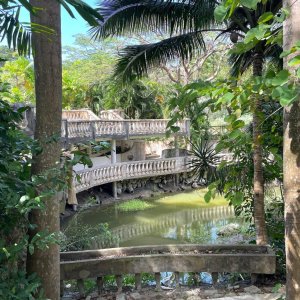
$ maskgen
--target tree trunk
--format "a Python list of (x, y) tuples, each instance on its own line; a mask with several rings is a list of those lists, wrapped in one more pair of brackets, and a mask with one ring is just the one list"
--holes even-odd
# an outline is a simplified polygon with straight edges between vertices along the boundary
[[(300, 211), (300, 99), (284, 109), (284, 142), (283, 163), (284, 185), (285, 213), (285, 236), (286, 258), (286, 300), (293, 300), (300, 299)], [(286, 0), (283, 5), (290, 11), (290, 15), (284, 24), (284, 50), (290, 49), (296, 42), (300, 40), (300, 1)], [(300, 53), (296, 53), (292, 55), (295, 55)]]
[[(33, 33), (33, 49), (35, 78), (36, 100), (36, 120), (35, 137), (39, 142), (42, 148), (42, 153), (34, 157), (34, 164), (32, 170), (33, 175), (42, 174), (51, 169), (59, 168), (59, 164), (61, 149), (60, 140), (56, 138), (61, 136), (62, 100), (62, 74), (61, 51), (61, 29), (60, 6), (57, 0), (29, 0), (33, 6), (41, 8), (35, 16), (31, 14), (31, 22), (40, 24), (48, 27), (54, 30), (54, 34)], [(59, 246), (55, 244), (50, 244), (48, 249), (40, 250), (36, 248), (33, 255), (28, 255), (27, 262), (27, 271), (30, 273), (36, 273), (40, 277), (46, 298), (53, 300), (59, 299), (60, 270), (59, 263)], [(29, 233), (31, 239), (37, 232), (44, 231), (51, 233), (59, 231), (59, 201), (57, 196), (54, 196), (45, 198), (45, 210), (39, 210), (33, 211), (29, 217), (31, 222), (38, 226)]]
[[(261, 102), (259, 98), (257, 98), (254, 103), (253, 120), (253, 149), (254, 185), (254, 218), (256, 233), (256, 243), (259, 245), (263, 245), (268, 243), (268, 239), (267, 234), (265, 218), (264, 201), (264, 178), (263, 174), (262, 151), (262, 147), (260, 139), (262, 135), (260, 125), (263, 119), (263, 114), (261, 106)], [(253, 68), (253, 76), (262, 76), (263, 60), (263, 54), (261, 51), (257, 51), (254, 55)]]

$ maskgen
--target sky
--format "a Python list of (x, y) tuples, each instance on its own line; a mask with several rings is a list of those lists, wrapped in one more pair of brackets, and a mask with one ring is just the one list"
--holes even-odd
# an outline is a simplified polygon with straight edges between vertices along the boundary
[[(75, 39), (74, 35), (81, 33), (86, 34), (89, 28), (89, 26), (77, 13), (76, 15), (76, 19), (71, 18), (64, 8), (62, 8), (62, 45), (64, 46), (73, 44)], [(96, 4), (100, 2), (99, 0), (83, 0), (92, 7), (95, 8)]]
[[(76, 19), (72, 18), (64, 8), (62, 6), (62, 45), (64, 46), (71, 45), (73, 44), (75, 40), (74, 36), (81, 33), (85, 34), (89, 31), (89, 26), (86, 21), (85, 21), (79, 16), (73, 8), (72, 10), (76, 18)], [(29, 17), (29, 13), (24, 9), (22, 9), (21, 12), (20, 16), (20, 20), (23, 22), (29, 22), (30, 18)], [(102, 1), (100, 0), (83, 0), (83, 1), (91, 6), (91, 7), (95, 8), (97, 3), (98, 4)], [(2, 42), (1, 44), (6, 44), (6, 42)]]

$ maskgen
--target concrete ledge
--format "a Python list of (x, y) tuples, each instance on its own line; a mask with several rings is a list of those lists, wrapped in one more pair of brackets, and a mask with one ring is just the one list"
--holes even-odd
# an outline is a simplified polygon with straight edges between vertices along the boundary
[(228, 245), (168, 245), (166, 246), (154, 246), (132, 247), (72, 252), (61, 253), (61, 280), (93, 278), (106, 275), (138, 274), (143, 272), (154, 273), (169, 271), (172, 272), (201, 272), (203, 271), (212, 273), (223, 272), (236, 272), (256, 274), (275, 274), (276, 256), (269, 247), (252, 245), (238, 245), (234, 246)]

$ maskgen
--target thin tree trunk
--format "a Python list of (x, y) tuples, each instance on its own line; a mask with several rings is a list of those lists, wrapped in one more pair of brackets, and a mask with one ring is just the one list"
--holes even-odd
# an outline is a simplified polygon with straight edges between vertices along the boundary
[[(300, 299), (300, 212), (300, 99), (284, 109), (284, 118), (283, 163), (284, 185), (285, 213), (285, 236), (286, 258), (286, 300), (295, 300)], [(284, 24), (284, 50), (290, 49), (296, 42), (300, 40), (300, 0), (286, 0), (283, 5), (290, 11), (290, 15)], [(300, 54), (296, 53), (292, 55)]]
[[(61, 51), (61, 31), (60, 6), (57, 0), (29, 0), (33, 6), (41, 8), (35, 16), (31, 14), (31, 22), (38, 23), (53, 29), (55, 33), (50, 35), (38, 33), (33, 33), (33, 49), (35, 78), (36, 100), (36, 120), (35, 137), (39, 142), (42, 147), (42, 153), (34, 158), (33, 175), (45, 173), (48, 170), (59, 167), (58, 163), (60, 159), (61, 148), (59, 140), (54, 138), (60, 137), (61, 131), (62, 103), (62, 74)], [(48, 249), (42, 250), (35, 248), (33, 255), (28, 255), (27, 262), (27, 271), (30, 273), (36, 273), (40, 277), (46, 298), (53, 300), (59, 299), (60, 270), (59, 265), (59, 246), (55, 244), (51, 244)], [(38, 226), (29, 233), (31, 238), (39, 231), (44, 231), (51, 233), (59, 231), (59, 204), (58, 197), (54, 196), (45, 198), (45, 211), (37, 210), (32, 212), (30, 216), (30, 222)]]
[[(260, 139), (262, 135), (260, 125), (263, 118), (263, 114), (261, 105), (261, 101), (258, 97), (254, 102), (253, 121), (253, 155), (254, 177), (254, 218), (256, 233), (256, 243), (259, 245), (263, 245), (268, 243), (268, 239), (267, 234), (265, 218), (264, 199), (264, 177), (263, 172), (262, 151), (262, 147)], [(257, 51), (254, 55), (253, 70), (253, 76), (262, 76), (263, 60), (263, 55), (261, 51)]]

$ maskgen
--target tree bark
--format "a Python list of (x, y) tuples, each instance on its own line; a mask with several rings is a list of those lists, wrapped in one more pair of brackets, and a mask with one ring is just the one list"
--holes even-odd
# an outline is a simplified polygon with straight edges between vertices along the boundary
[[(61, 149), (60, 140), (53, 137), (60, 138), (61, 132), (62, 104), (62, 73), (61, 50), (61, 28), (60, 5), (58, 1), (54, 0), (29, 0), (33, 6), (40, 8), (36, 15), (31, 15), (31, 22), (43, 25), (54, 30), (53, 34), (49, 35), (33, 32), (32, 38), (35, 76), (36, 102), (36, 120), (35, 137), (39, 142), (42, 148), (42, 153), (34, 157), (34, 162), (32, 170), (33, 175), (42, 174), (51, 169), (59, 168), (59, 164)], [(60, 286), (59, 246), (55, 244), (51, 244), (48, 249), (42, 250), (35, 248), (33, 255), (28, 255), (27, 262), (27, 271), (30, 273), (36, 273), (41, 279), (45, 297), (52, 300), (59, 299)], [(29, 217), (31, 222), (37, 225), (35, 229), (29, 232), (31, 239), (37, 232), (44, 231), (51, 233), (59, 231), (59, 201), (57, 196), (48, 197), (44, 200), (45, 210), (37, 210), (32, 212)]]
[[(284, 142), (283, 163), (285, 211), (285, 236), (286, 258), (286, 300), (293, 300), (300, 299), (300, 223), (300, 99), (284, 109)], [(290, 15), (284, 23), (284, 50), (290, 49), (296, 42), (300, 40), (300, 0), (286, 0), (283, 5), (290, 11)], [(296, 52), (294, 55), (300, 54)], [(293, 71), (291, 67), (289, 71)], [(291, 58), (289, 56), (287, 60)]]
[[(263, 114), (261, 105), (261, 101), (258, 97), (254, 102), (253, 121), (253, 150), (254, 184), (253, 188), (254, 196), (254, 220), (256, 232), (256, 243), (259, 245), (264, 245), (268, 243), (267, 231), (266, 226), (265, 218), (264, 199), (264, 182), (262, 154), (262, 146), (260, 141), (262, 134), (260, 127), (263, 118)], [(253, 76), (262, 76), (263, 60), (263, 54), (261, 51), (257, 51), (254, 55), (253, 68)]]

